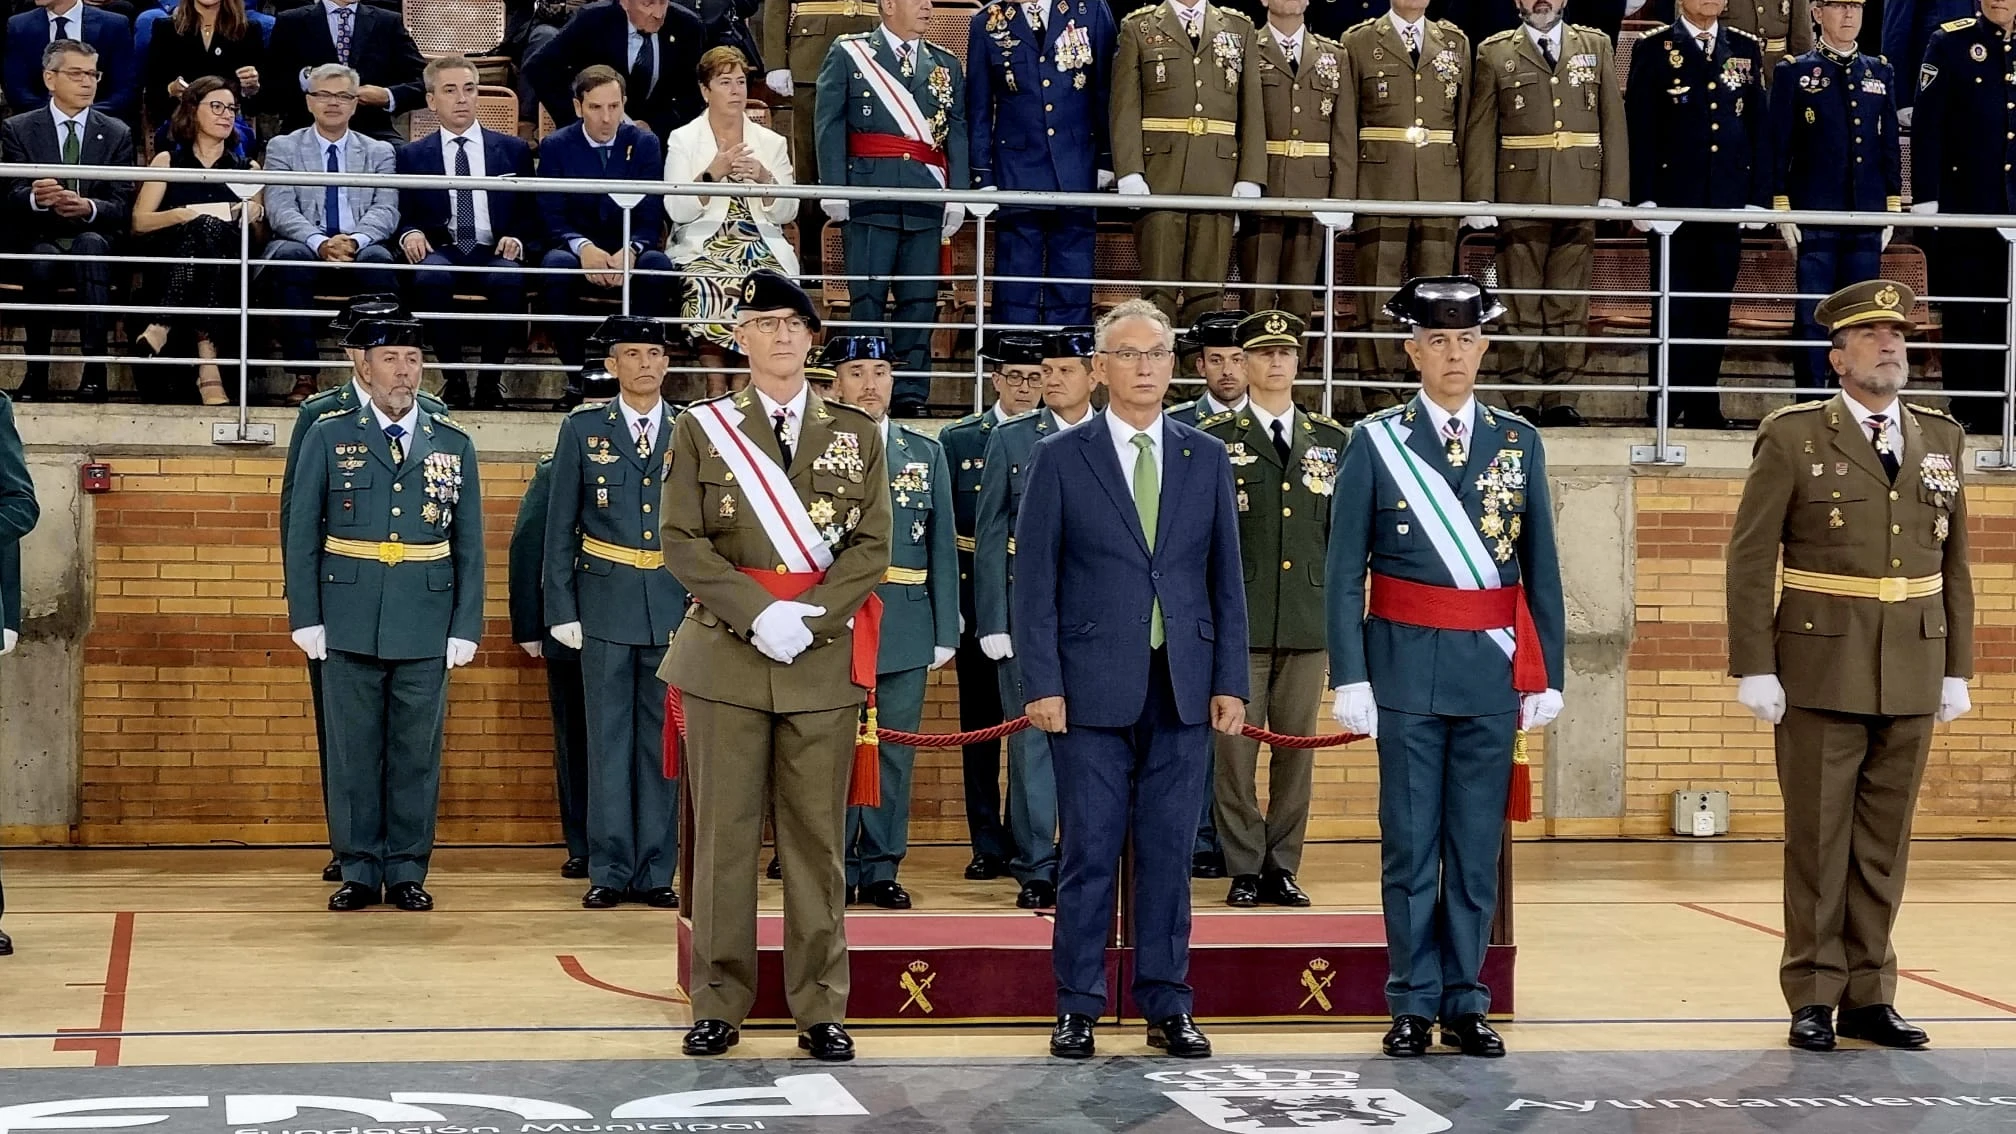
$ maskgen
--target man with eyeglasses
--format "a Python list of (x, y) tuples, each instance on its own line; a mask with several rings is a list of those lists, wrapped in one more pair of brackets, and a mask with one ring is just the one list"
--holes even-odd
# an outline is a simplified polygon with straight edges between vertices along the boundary
[[(7, 179), (10, 248), (31, 255), (15, 268), (37, 302), (56, 302), (59, 287), (75, 287), (79, 304), (99, 309), (81, 312), (80, 350), (87, 356), (105, 356), (111, 317), (101, 309), (110, 302), (111, 264), (104, 259), (128, 230), (136, 184), (129, 180)], [(42, 48), (43, 78), (51, 97), (46, 106), (9, 117), (0, 128), (0, 160), (7, 164), (130, 166), (135, 158), (130, 132), (120, 120), (92, 107), (98, 80), (96, 51), (87, 43), (64, 39)], [(27, 354), (48, 356), (55, 316), (43, 311), (24, 314)], [(24, 401), (48, 397), (48, 361), (29, 361), (15, 399)], [(103, 401), (106, 396), (106, 364), (87, 361), (77, 393), (79, 401)]]
[(855, 1047), (844, 1026), (849, 986), (842, 865), (847, 805), (880, 802), (874, 747), (855, 745), (865, 698), (874, 687), (881, 602), (874, 594), (891, 562), (891, 494), (881, 429), (865, 412), (813, 395), (805, 379), (807, 351), (819, 321), (804, 290), (777, 273), (759, 269), (741, 284), (734, 336), (751, 372), (747, 388), (692, 405), (675, 423), (659, 509), (666, 565), (694, 597), (659, 670), (684, 714), (686, 743), (667, 753), (668, 773), (685, 774), (693, 813), (690, 991), (695, 1022), (681, 1046), (688, 1056), (726, 1055), (755, 1001), (757, 973), (757, 878), (764, 803), (773, 800), (784, 891), (783, 973), (800, 1047), (820, 1061), (851, 1061)]
[[(982, 655), (997, 664), (999, 696), (1005, 712), (1016, 716), (1027, 700), (1012, 637), (1013, 596), (1016, 580), (1016, 525), (1034, 449), (1040, 441), (1080, 426), (1094, 417), (1092, 395), (1098, 384), (1093, 365), (1092, 337), (1086, 328), (1073, 328), (1047, 337), (1045, 347), (1043, 409), (1011, 419), (994, 429), (985, 450), (975, 522), (974, 600), (976, 619), (974, 629)], [(1015, 902), (1020, 909), (1045, 909), (1055, 906), (1058, 871), (1056, 852), (1057, 798), (1050, 740), (1041, 730), (1027, 729), (1008, 738), (1009, 828), (1014, 853), (1009, 868), (1021, 887)]]
[(1116, 306), (1097, 326), (1096, 369), (1109, 391), (1109, 407), (1083, 426), (1037, 444), (1021, 502), (1013, 631), (1029, 719), (1053, 744), (1062, 824), (1060, 880), (1052, 955), (1058, 991), (1050, 1051), (1060, 1058), (1094, 1055), (1094, 1023), (1110, 1011), (1106, 965), (1122, 849), (1131, 843), (1136, 947), (1131, 996), (1148, 1023), (1146, 1042), (1175, 1058), (1208, 1059), (1212, 1045), (1194, 1021), (1188, 975), (1190, 920), (1189, 848), (1209, 779), (1211, 731), (1236, 736), (1244, 725), (1248, 682), (1247, 620), (1232, 468), (1225, 446), (1208, 434), (1165, 418), (1162, 402), (1173, 373), (1174, 330), (1164, 313), (1144, 299)]
[[(1010, 331), (989, 339), (984, 355), (995, 366), (991, 381), (997, 399), (990, 409), (958, 419), (939, 433), (951, 477), (959, 570), (959, 650), (956, 662), (962, 731), (988, 728), (1004, 720), (996, 663), (979, 648), (974, 590), (976, 517), (986, 462), (986, 448), (993, 432), (1004, 423), (1038, 406), (1044, 383), (1045, 336)], [(1000, 782), (1001, 740), (968, 745), (961, 754), (965, 809), (973, 855), (963, 874), (970, 881), (992, 880), (1006, 874), (1014, 845), (1003, 821)]]
[[(318, 296), (397, 291), (390, 240), (399, 223), (398, 192), (390, 187), (279, 185), (266, 189), (267, 216), (274, 238), (265, 248), (262, 275), (276, 283), (277, 307), (295, 310), (314, 307)], [(350, 129), (357, 107), (358, 73), (350, 67), (334, 63), (315, 68), (305, 100), (314, 114), (314, 124), (270, 141), (266, 161), (268, 170), (386, 175), (395, 173), (396, 160), (392, 145)], [(316, 342), (309, 316), (282, 316), (279, 339), (284, 357), (295, 368), (296, 382), (288, 403), (296, 406), (317, 391)], [(322, 269), (321, 264), (376, 265), (370, 268)]]
[(122, 121), (132, 116), (137, 102), (140, 64), (134, 57), (133, 34), (125, 17), (81, 0), (35, 0), (34, 6), (7, 19), (3, 85), (8, 106), (17, 113), (40, 108), (50, 100), (53, 87), (45, 77), (44, 51), (52, 44), (65, 41), (87, 43), (97, 54), (90, 66), (74, 63), (69, 66), (97, 72), (93, 107)]
[[(398, 10), (356, 0), (318, 0), (277, 16), (268, 46), (274, 88), (309, 92), (318, 68), (339, 63), (358, 72), (355, 129), (371, 137), (393, 144), (404, 140), (394, 126), (394, 116), (421, 107), (425, 96), (422, 74), (425, 61)], [(285, 98), (276, 99), (285, 129), (296, 130), (321, 117), (312, 103), (305, 108)]]

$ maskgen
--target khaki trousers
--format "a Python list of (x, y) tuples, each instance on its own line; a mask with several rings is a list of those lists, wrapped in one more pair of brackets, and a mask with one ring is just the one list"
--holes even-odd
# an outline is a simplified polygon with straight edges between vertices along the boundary
[[(1144, 279), (1152, 281), (1183, 281), (1187, 286), (1151, 283), (1143, 288), (1144, 295), (1181, 327), (1192, 325), (1202, 314), (1220, 309), (1224, 283), (1229, 271), (1233, 223), (1230, 214), (1191, 213), (1159, 211), (1147, 213), (1134, 225)], [(1176, 299), (1179, 292), (1184, 296), (1180, 309)]]
[[(1585, 293), (1593, 280), (1594, 221), (1511, 221), (1502, 226), (1498, 258), (1500, 283), (1507, 289), (1544, 289), (1546, 294), (1505, 294), (1508, 311), (1507, 332), (1518, 335), (1581, 336), (1587, 333), (1589, 302)], [(1587, 344), (1554, 340), (1546, 342), (1499, 342), (1505, 382), (1564, 386), (1579, 381), (1586, 366)], [(1510, 403), (1545, 408), (1574, 405), (1578, 395), (1561, 389), (1544, 392), (1517, 391), (1506, 394)]]
[[(1247, 213), (1245, 223), (1251, 230), (1239, 238), (1241, 280), (1250, 284), (1318, 285), (1322, 278), (1321, 256), (1324, 244), (1322, 228), (1308, 217), (1256, 217)], [(1240, 306), (1250, 311), (1283, 310), (1307, 322), (1319, 292), (1306, 285), (1277, 289), (1263, 288), (1244, 292)]]
[[(1258, 807), (1257, 784), (1258, 740), (1214, 734), (1215, 766), (1213, 785), (1214, 816), (1229, 875), (1299, 870), (1312, 794), (1314, 750), (1273, 747), (1269, 767), (1269, 802), (1264, 816)], [(1249, 652), (1250, 692), (1249, 721), (1281, 734), (1313, 736), (1328, 667), (1324, 650), (1253, 650)]]

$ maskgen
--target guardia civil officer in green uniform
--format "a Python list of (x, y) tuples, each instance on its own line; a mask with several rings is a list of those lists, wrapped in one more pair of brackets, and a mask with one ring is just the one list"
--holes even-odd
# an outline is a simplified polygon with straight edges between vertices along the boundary
[(844, 840), (849, 797), (872, 802), (877, 763), (856, 753), (857, 726), (878, 659), (866, 648), (880, 604), (870, 602), (890, 563), (891, 514), (888, 471), (879, 426), (859, 410), (815, 396), (803, 376), (811, 333), (820, 326), (808, 295), (778, 273), (758, 270), (743, 281), (734, 334), (751, 372), (747, 388), (690, 406), (676, 421), (660, 508), (666, 563), (694, 597), (659, 672), (680, 697), (687, 729), (680, 760), (693, 806), (691, 998), (695, 1022), (681, 1046), (687, 1055), (723, 1055), (738, 1041), (740, 1025), (754, 1003), (757, 977), (757, 866), (764, 804), (774, 800), (784, 896), (784, 989), (803, 1048), (824, 1062), (852, 1060), (855, 1046), (843, 1026), (850, 984), (844, 917)]
[[(1045, 350), (1043, 408), (1006, 421), (992, 432), (986, 451), (977, 511), (974, 591), (979, 643), (984, 654), (998, 664), (1000, 699), (1005, 707), (1027, 704), (1013, 647), (1009, 614), (1014, 578), (1014, 528), (1036, 443), (1089, 421), (1093, 415), (1092, 394), (1098, 383), (1091, 366), (1095, 352), (1090, 328), (1074, 328), (1047, 336)], [(1031, 727), (1008, 738), (1009, 830), (1014, 849), (1010, 870), (1021, 886), (1016, 905), (1027, 910), (1055, 906), (1057, 871), (1057, 799), (1049, 735)]]
[[(893, 381), (887, 341), (875, 336), (846, 336), (829, 340), (823, 358), (835, 370), (834, 398), (866, 412), (883, 430), (891, 497), (891, 563), (877, 592), (883, 603), (875, 711), (881, 728), (914, 733), (920, 726), (928, 672), (953, 660), (959, 636), (957, 561), (951, 479), (937, 441), (888, 417)], [(881, 800), (875, 807), (853, 806), (848, 811), (847, 876), (849, 904), (856, 900), (885, 909), (910, 909), (912, 900), (896, 876), (907, 847), (914, 746), (879, 743)]]
[(1473, 387), (1487, 344), (1482, 325), (1505, 310), (1481, 284), (1467, 276), (1409, 279), (1385, 308), (1391, 318), (1414, 329), (1404, 348), (1421, 377), (1421, 391), (1407, 403), (1368, 415), (1353, 432), (1336, 484), (1325, 578), (1334, 717), (1351, 732), (1376, 738), (1379, 759), (1382, 894), (1389, 958), (1386, 997), (1394, 1022), (1381, 1044), (1390, 1057), (1424, 1055), (1439, 1016), (1442, 1042), (1472, 1056), (1502, 1057), (1505, 1045), (1486, 1020), (1492, 997), (1480, 978), (1498, 893), (1498, 863), (1515, 769), (1515, 734), (1550, 722), (1561, 709), (1564, 615), (1544, 453), (1531, 423), (1478, 402)]
[(284, 554), (290, 626), (296, 643), (310, 659), (321, 660), (329, 750), (330, 821), (344, 885), (329, 899), (331, 911), (356, 910), (386, 900), (407, 911), (431, 910), (434, 901), (423, 887), (433, 847), (448, 670), (473, 661), (483, 622), (484, 550), (476, 447), (460, 425), (415, 400), (423, 364), (418, 323), (366, 320), (354, 327), (348, 341), (366, 352), (363, 371), (371, 402), (355, 410), (333, 410), (317, 421), (302, 442), (295, 483), (303, 506), (290, 509)]
[[(1314, 736), (1327, 670), (1324, 633), (1324, 568), (1330, 524), (1330, 500), (1348, 434), (1332, 419), (1297, 409), (1292, 398), (1306, 324), (1292, 313), (1276, 310), (1255, 313), (1242, 323), (1241, 344), (1249, 400), (1243, 409), (1202, 419), (1199, 428), (1226, 443), (1233, 467), (1248, 611), (1251, 694), (1247, 719), (1277, 733)], [(1230, 883), (1226, 903), (1248, 909), (1263, 902), (1296, 908), (1312, 904), (1297, 882), (1311, 799), (1314, 750), (1273, 747), (1269, 765), (1269, 801), (1264, 815), (1258, 804), (1256, 775), (1259, 743), (1247, 737), (1215, 735), (1215, 770), (1211, 798)]]
[[(989, 728), (1003, 721), (996, 664), (981, 651), (974, 628), (978, 625), (973, 592), (975, 520), (988, 440), (996, 426), (1038, 406), (1043, 386), (1044, 336), (1011, 331), (990, 338), (983, 355), (993, 364), (994, 405), (979, 413), (970, 414), (945, 427), (937, 436), (951, 473), (959, 566), (959, 618), (961, 633), (956, 663), (962, 732)], [(1000, 784), (1001, 740), (966, 745), (961, 756), (964, 800), (973, 856), (963, 875), (969, 880), (991, 880), (1006, 874), (1014, 848), (1003, 820)]]
[(541, 458), (520, 502), (509, 545), (508, 572), (508, 603), (513, 641), (531, 658), (544, 660), (555, 749), (556, 797), (568, 856), (560, 870), (562, 877), (576, 879), (588, 877), (587, 800), (587, 745), (579, 650), (556, 641), (548, 630), (543, 592), (544, 539), (552, 482), (552, 455)]
[(658, 507), (671, 432), (671, 414), (660, 393), (668, 363), (663, 326), (654, 319), (618, 315), (604, 321), (599, 335), (607, 345), (605, 366), (620, 388), (614, 401), (577, 407), (562, 423), (554, 450), (551, 498), (545, 528), (543, 581), (547, 617), (553, 638), (580, 651), (587, 728), (589, 881), (583, 908), (607, 909), (629, 900), (668, 910), (679, 905), (672, 879), (677, 857), (677, 790), (664, 774), (663, 741), (665, 686), (656, 674), (688, 599), (685, 591), (665, 568)]
[[(338, 333), (353, 367), (352, 380), (309, 396), (299, 407), (285, 457), (279, 507), (279, 528), (282, 535), (283, 573), (287, 550), (285, 542), (295, 471), (303, 441), (310, 427), (322, 416), (334, 410), (355, 410), (369, 402), (363, 367), (363, 350), (349, 344), (348, 335), (359, 319), (404, 321), (410, 319), (398, 296), (388, 293), (365, 293), (347, 300), (332, 319), (329, 328)], [(316, 731), (319, 769), (325, 817), (329, 814), (327, 742), (320, 677), (321, 662), (311, 658), (307, 663)], [(445, 406), (431, 394), (421, 391), (416, 396), (429, 413), (444, 412)], [(341, 868), (333, 855), (323, 871), (323, 881), (341, 881)]]
[[(24, 447), (16, 428), (11, 399), (0, 393), (0, 607), (4, 607), (4, 635), (0, 635), (0, 655), (11, 654), (18, 644), (20, 624), (21, 594), (20, 542), (39, 521), (39, 506), (26, 465)], [(10, 937), (0, 929), (0, 957), (12, 955), (14, 949)], [(0, 915), (5, 915), (4, 887), (0, 887)]]
[(1943, 413), (1899, 402), (1908, 374), (1905, 342), (1916, 297), (1905, 284), (1879, 278), (1840, 289), (1821, 303), (1815, 316), (1829, 331), (1838, 396), (1788, 407), (1764, 419), (1726, 555), (1730, 674), (1740, 678), (1737, 701), (1774, 727), (1776, 765), (1784, 803), (1784, 946), (1778, 976), (1792, 1016), (1789, 1045), (1818, 1052), (1834, 1049), (1837, 1035), (1895, 1048), (1923, 1048), (1929, 1037), (1894, 1010), (1899, 965), (1891, 936), (1906, 881), (1912, 815), (1935, 727), (1970, 711), (1974, 621), (1963, 474), (1966, 438), (1960, 423)]
[(1241, 353), (1241, 325), (1248, 316), (1243, 310), (1204, 314), (1190, 330), (1185, 345), (1193, 360), (1192, 365), (1195, 375), (1204, 383), (1204, 390), (1197, 399), (1171, 407), (1167, 415), (1187, 425), (1197, 425), (1201, 419), (1243, 408), (1246, 403), (1247, 373)]

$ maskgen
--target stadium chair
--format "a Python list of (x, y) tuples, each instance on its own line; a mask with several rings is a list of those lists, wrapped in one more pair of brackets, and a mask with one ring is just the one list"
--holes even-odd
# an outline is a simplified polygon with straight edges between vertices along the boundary
[[(405, 21), (422, 55), (428, 58), (460, 54), (468, 57), (478, 67), (479, 83), (509, 86), (512, 61), (506, 56), (486, 54), (497, 48), (504, 38), (506, 26), (505, 0), (406, 0)], [(515, 108), (509, 133), (516, 133)]]

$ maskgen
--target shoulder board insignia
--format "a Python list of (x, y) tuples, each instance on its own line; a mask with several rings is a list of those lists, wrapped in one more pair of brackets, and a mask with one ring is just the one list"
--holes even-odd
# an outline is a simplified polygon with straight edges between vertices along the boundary
[(1380, 17), (1373, 17), (1358, 22), (1347, 29), (1345, 34), (1349, 34), (1374, 23)]
[(1315, 413), (1308, 413), (1307, 417), (1314, 423), (1342, 430), (1347, 428), (1333, 418), (1326, 415)]
[(855, 32), (848, 33), (835, 37), (835, 42), (862, 40), (868, 39), (871, 33), (867, 32)]
[(1754, 43), (1762, 43), (1761, 38), (1754, 33), (1746, 31), (1743, 29), (1731, 26), (1727, 29)]
[(349, 412), (347, 408), (341, 408), (337, 408), (328, 410), (319, 414), (316, 419), (318, 421), (334, 417), (343, 416)]
[(468, 435), (468, 430), (458, 422), (444, 414), (432, 414), (431, 418), (432, 422), (440, 424), (466, 436)]
[(544, 466), (550, 465), (553, 460), (554, 455), (551, 451), (547, 451), (540, 456), (537, 461), (537, 465)]
[(872, 423), (873, 419), (863, 410), (853, 405), (829, 398), (823, 400), (823, 404), (831, 409), (844, 411), (868, 420)]
[(446, 408), (445, 403), (437, 396), (423, 390), (416, 393), (416, 400), (432, 414), (437, 414)]
[(1796, 56), (1790, 53), (1785, 53), (1783, 56), (1783, 61), (1789, 63), (1797, 63), (1799, 57)]
[(1399, 415), (1405, 409), (1405, 404), (1387, 407), (1374, 412), (1361, 419), (1361, 423), (1375, 421)]
[(605, 401), (587, 401), (568, 412), (570, 417), (584, 413), (605, 410), (609, 407), (610, 403)]
[(1659, 24), (1645, 31), (1640, 39), (1647, 39), (1669, 33), (1671, 30), (1671, 24)]
[(1886, 55), (1879, 54), (1875, 57), (1877, 61), (1887, 67), (1889, 63)]
[(1519, 424), (1526, 425), (1529, 429), (1534, 428), (1529, 420), (1508, 409), (1492, 408), (1491, 413), (1496, 417), (1505, 419)]
[(1024, 412), (1009, 418), (996, 428), (1002, 428), (1008, 425), (1024, 422), (1037, 421), (1041, 412), (1040, 408)]
[(1508, 29), (1489, 36), (1480, 42), (1480, 47), (1487, 46), (1498, 43), (1511, 41), (1517, 34), (1517, 29)]
[(1918, 414), (1943, 419), (1957, 425), (1961, 424), (1950, 412), (1927, 406), (1906, 403), (1907, 408)]
[(1195, 427), (1201, 430), (1207, 430), (1235, 417), (1237, 411), (1226, 411), (1202, 418), (1197, 421)]
[(1253, 21), (1247, 13), (1239, 9), (1228, 7), (1220, 7), (1213, 5), (1220, 15), (1227, 18), (1236, 17), (1239, 22), (1252, 26)]
[(1760, 431), (1766, 426), (1778, 418), (1795, 413), (1817, 410), (1828, 404), (1828, 400), (1796, 403), (1782, 407), (1768, 414), (1760, 421), (1759, 426)]
[(974, 413), (963, 416), (944, 428), (950, 429), (969, 425), (978, 421), (983, 417), (983, 413)]
[(1978, 21), (1976, 17), (1966, 17), (1945, 22), (1940, 25), (1940, 30), (1954, 32), (1965, 30), (1975, 25)]
[(1571, 23), (1567, 25), (1569, 29), (1583, 33), (1598, 34), (1604, 35), (1607, 41), (1608, 35), (1599, 29), (1589, 25), (1583, 25)]

